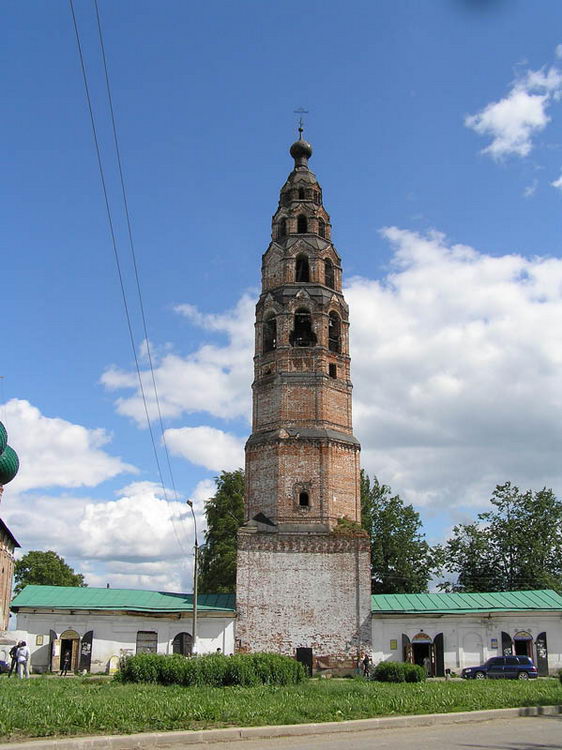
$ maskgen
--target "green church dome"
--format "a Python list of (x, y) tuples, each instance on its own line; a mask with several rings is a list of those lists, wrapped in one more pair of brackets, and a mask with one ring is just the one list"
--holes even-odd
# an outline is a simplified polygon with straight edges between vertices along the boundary
[(0, 421), (0, 455), (2, 454), (5, 449), (7, 445), (7, 441), (8, 437), (7, 432), (3, 424)]
[(6, 446), (0, 458), (0, 485), (4, 485), (11, 481), (17, 474), (19, 467), (19, 460), (17, 454), (10, 446)]

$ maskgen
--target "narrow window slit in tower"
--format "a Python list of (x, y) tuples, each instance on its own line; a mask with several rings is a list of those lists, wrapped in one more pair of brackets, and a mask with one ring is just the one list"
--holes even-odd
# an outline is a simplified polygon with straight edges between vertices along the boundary
[(305, 192), (304, 188), (299, 188), (298, 193), (298, 198), (300, 199), (304, 199), (305, 197)]
[(279, 222), (278, 229), (278, 238), (282, 238), (286, 236), (287, 234), (287, 222), (286, 218), (284, 218)]
[(302, 234), (307, 233), (308, 229), (307, 217), (303, 214), (299, 214), (297, 218), (297, 233)]
[(334, 267), (332, 261), (327, 257), (324, 262), (325, 285), (330, 288), (335, 288)]
[(304, 507), (309, 507), (310, 503), (309, 500), (309, 496), (308, 492), (302, 490), (299, 494), (299, 506)]
[(328, 368), (329, 376), (332, 378), (337, 379), (337, 365), (334, 363), (329, 363)]
[(325, 238), (326, 234), (326, 227), (325, 223), (323, 219), (319, 219), (318, 224), (318, 234), (323, 238)]

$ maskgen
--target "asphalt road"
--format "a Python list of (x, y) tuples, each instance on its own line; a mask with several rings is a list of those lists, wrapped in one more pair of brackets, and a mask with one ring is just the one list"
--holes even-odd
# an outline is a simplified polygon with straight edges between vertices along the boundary
[(562, 750), (562, 716), (538, 716), (507, 719), (497, 719), (483, 722), (437, 726), (382, 729), (311, 736), (253, 740), (185, 745), (185, 750), (224, 750), (228, 744), (229, 750), (422, 750), (429, 748), (437, 750)]

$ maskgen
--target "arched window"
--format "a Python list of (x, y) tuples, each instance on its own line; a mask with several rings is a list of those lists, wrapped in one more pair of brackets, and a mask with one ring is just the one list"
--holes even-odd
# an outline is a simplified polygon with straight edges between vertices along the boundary
[(263, 325), (263, 352), (265, 353), (276, 349), (276, 339), (277, 335), (276, 326), (276, 319), (274, 314), (269, 314), (266, 318)]
[(304, 188), (300, 187), (298, 191), (298, 198), (302, 200), (303, 199), (305, 198), (305, 192)]
[(193, 640), (191, 634), (187, 632), (182, 632), (177, 634), (174, 638), (172, 642), (172, 650), (173, 654), (180, 654), (184, 656), (192, 656), (192, 648)]
[(340, 352), (341, 348), (340, 340), (341, 336), (341, 325), (339, 315), (332, 311), (329, 315), (328, 342), (329, 346), (329, 350), (338, 353)]
[(335, 288), (335, 280), (334, 267), (332, 261), (327, 257), (324, 261), (324, 269), (325, 285), (331, 288)]
[(326, 225), (323, 219), (320, 218), (318, 221), (318, 233), (321, 237), (325, 238), (326, 234)]
[(293, 347), (307, 347), (316, 345), (317, 338), (312, 329), (312, 320), (310, 312), (305, 309), (300, 309), (296, 311), (294, 318), (294, 328), (290, 336), (290, 342)]
[(296, 257), (295, 262), (295, 281), (299, 283), (304, 281), (305, 283), (310, 281), (310, 273), (308, 257), (301, 254)]
[(308, 229), (308, 225), (307, 218), (304, 214), (300, 214), (297, 218), (297, 233), (301, 234), (303, 233), (307, 233)]
[(304, 491), (300, 491), (299, 496), (299, 506), (304, 507), (309, 507), (310, 504), (308, 492)]
[(287, 220), (286, 218), (282, 218), (279, 223), (278, 226), (278, 238), (282, 238), (286, 236), (287, 234)]

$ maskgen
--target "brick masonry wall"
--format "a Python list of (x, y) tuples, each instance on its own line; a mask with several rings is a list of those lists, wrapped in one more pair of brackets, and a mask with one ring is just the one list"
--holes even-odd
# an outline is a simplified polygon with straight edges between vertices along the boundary
[(324, 534), (301, 535), (253, 533), (241, 528), (239, 536), (237, 586), (237, 622), (236, 629), (237, 649), (243, 651), (274, 651), (292, 656), (299, 647), (312, 648), (316, 667), (352, 669), (360, 652), (371, 647), (370, 575), (368, 539)]
[(12, 581), (14, 569), (13, 543), (4, 534), (0, 534), (0, 630), (4, 630), (8, 627), (9, 617), (9, 607), (11, 599), (12, 587)]

